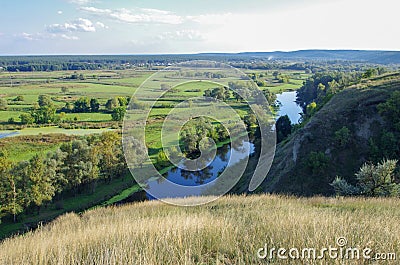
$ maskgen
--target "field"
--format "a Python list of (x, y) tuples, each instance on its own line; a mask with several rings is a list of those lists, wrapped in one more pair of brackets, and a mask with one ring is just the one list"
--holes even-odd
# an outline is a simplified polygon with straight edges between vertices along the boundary
[[(70, 102), (81, 97), (97, 98), (100, 103), (104, 105), (108, 99), (118, 96), (131, 96), (142, 83), (154, 73), (154, 71), (124, 70), (116, 71), (81, 71), (75, 72), (71, 71), (49, 72), (17, 73), (12, 73), (0, 72), (0, 98), (5, 98), (8, 102), (8, 109), (4, 111), (0, 111), (0, 123), (6, 124), (11, 117), (15, 122), (19, 122), (19, 117), (21, 113), (28, 112), (37, 101), (39, 95), (43, 94), (48, 95), (52, 98), (53, 102), (58, 108), (62, 108), (66, 102)], [(258, 78), (266, 81), (266, 86), (261, 89), (268, 89), (275, 93), (279, 93), (288, 90), (297, 90), (308, 75), (292, 71), (283, 71), (284, 74), (290, 77), (288, 83), (280, 83), (273, 77), (272, 72), (254, 70), (256, 71), (246, 71), (247, 74), (256, 73), (262, 77)], [(111, 121), (110, 115), (106, 113), (67, 113), (65, 118), (75, 119), (79, 122), (94, 122)], [(68, 79), (73, 75), (78, 75), (83, 74), (84, 80)], [(184, 97), (199, 96), (199, 92), (186, 92)], [(18, 96), (22, 96), (25, 101), (19, 102), (12, 101)], [(62, 88), (67, 89), (67, 92), (62, 92)], [(206, 88), (200, 85), (200, 89), (204, 90)]]
[[(269, 195), (253, 196), (227, 196), (207, 205), (189, 208), (171, 206), (155, 201), (140, 203), (118, 207), (101, 208), (85, 212), (81, 215), (73, 214), (64, 215), (52, 223), (37, 230), (21, 236), (5, 240), (0, 246), (0, 263), (5, 264), (191, 264), (375, 264), (373, 260), (366, 260), (362, 258), (349, 260), (331, 259), (326, 251), (323, 259), (307, 259), (307, 253), (304, 259), (277, 259), (277, 248), (297, 248), (300, 252), (305, 248), (315, 248), (318, 257), (322, 248), (336, 247), (344, 251), (348, 248), (371, 249), (370, 257), (378, 256), (394, 259), (393, 253), (400, 255), (400, 216), (399, 199), (316, 198), (300, 198)], [(268, 252), (266, 259), (257, 258), (257, 252), (265, 246), (276, 249), (270, 261)], [(337, 240), (342, 240), (344, 246), (339, 248)], [(388, 262), (378, 264), (396, 264), (396, 261)]]

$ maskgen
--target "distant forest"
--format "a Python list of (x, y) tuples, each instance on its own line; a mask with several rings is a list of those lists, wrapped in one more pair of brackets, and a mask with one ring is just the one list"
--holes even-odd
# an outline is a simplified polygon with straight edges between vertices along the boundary
[(354, 65), (377, 64), (393, 65), (400, 64), (400, 52), (394, 51), (350, 51), (342, 50), (338, 51), (328, 50), (305, 50), (307, 51), (283, 52), (244, 53), (232, 54), (216, 53), (184, 55), (85, 55), (29, 56), (4, 56), (0, 57), (0, 71), (19, 72), (50, 71), (71, 70), (75, 71), (82, 70), (104, 70), (109, 69), (116, 70), (129, 69), (137, 67), (144, 67), (150, 69), (159, 66), (167, 66), (171, 64), (192, 60), (211, 60), (223, 62), (228, 62), (233, 66), (241, 68), (260, 69), (277, 69), (278, 65), (280, 69), (293, 70), (309, 70), (313, 72), (318, 72), (314, 64), (317, 63), (319, 68), (322, 64), (326, 64), (330, 68), (335, 65), (341, 65), (341, 69), (332, 68), (335, 70), (346, 70), (346, 64), (351, 64), (354, 70)]

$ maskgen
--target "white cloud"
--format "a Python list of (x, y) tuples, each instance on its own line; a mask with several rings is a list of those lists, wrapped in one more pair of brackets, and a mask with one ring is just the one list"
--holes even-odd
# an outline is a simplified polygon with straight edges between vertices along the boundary
[(169, 40), (188, 41), (197, 41), (204, 40), (204, 38), (202, 34), (199, 31), (195, 30), (177, 30), (179, 31), (169, 32), (165, 32), (159, 35), (158, 38), (158, 39), (163, 40)]
[(58, 36), (60, 37), (67, 40), (78, 40), (80, 39), (76, 36), (69, 36), (65, 34), (62, 34)]
[(72, 36), (65, 34), (45, 33), (38, 33), (32, 34), (24, 32), (19, 34), (13, 35), (19, 39), (25, 40), (28, 41), (36, 41), (52, 39), (57, 39), (74, 40), (78, 40), (80, 39), (76, 36)]
[(80, 5), (86, 5), (93, 2), (93, 0), (66, 0), (70, 3)]
[(105, 17), (122, 22), (131, 23), (151, 23), (168, 24), (177, 25), (183, 23), (184, 18), (169, 11), (154, 9), (146, 9), (142, 8), (128, 9), (125, 8), (112, 10), (110, 9), (101, 9), (94, 7), (81, 7), (80, 10), (85, 11), (92, 14)]
[(58, 12), (57, 10), (57, 14), (61, 15), (62, 13), (63, 15), (63, 11), (59, 10)]
[(108, 29), (108, 25), (107, 27), (104, 23), (100, 22), (96, 22), (96, 26), (100, 28), (103, 28)]
[(51, 33), (55, 33), (76, 32), (95, 32), (96, 30), (95, 26), (94, 25), (90, 20), (82, 18), (80, 18), (76, 20), (69, 23), (59, 24), (54, 24), (47, 26), (46, 30)]
[(17, 34), (16, 37), (18, 37), (18, 38), (30, 41), (32, 41), (40, 39), (38, 34), (32, 34), (24, 32), (20, 34)]

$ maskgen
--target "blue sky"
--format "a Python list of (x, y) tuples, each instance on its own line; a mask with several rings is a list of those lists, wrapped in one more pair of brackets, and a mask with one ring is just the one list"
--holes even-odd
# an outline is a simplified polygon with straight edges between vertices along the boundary
[(307, 49), (359, 49), (400, 50), (400, 41), (398, 15), (399, 5), (397, 0), (338, 0), (334, 1), (318, 0), (132, 0), (37, 0), (33, 1), (19, 0), (1, 0), (0, 5), (0, 55), (27, 54), (149, 54), (172, 53), (227, 52), (292, 50)]

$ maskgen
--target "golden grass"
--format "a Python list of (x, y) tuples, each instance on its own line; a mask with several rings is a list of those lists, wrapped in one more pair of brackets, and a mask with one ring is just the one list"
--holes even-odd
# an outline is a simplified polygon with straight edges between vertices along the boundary
[[(154, 201), (118, 207), (102, 208), (86, 212), (81, 216), (74, 214), (67, 214), (36, 231), (14, 238), (5, 240), (0, 246), (0, 264), (264, 264), (269, 261), (257, 259), (257, 250), (266, 244), (270, 247), (298, 248), (313, 247), (317, 248), (335, 246), (336, 237), (346, 237), (351, 247), (369, 247), (376, 251), (400, 254), (400, 199), (385, 199), (300, 198), (269, 195), (259, 196), (228, 196), (206, 205), (195, 207), (177, 207)], [(276, 259), (269, 262), (277, 264), (369, 264), (365, 260), (355, 261), (328, 260), (286, 261)]]

